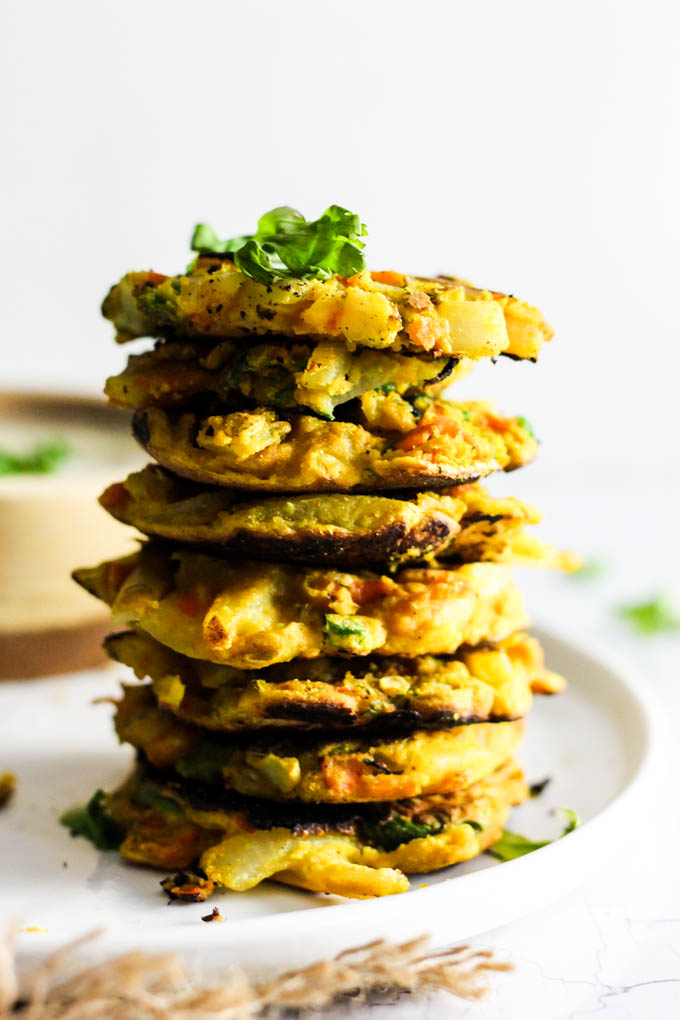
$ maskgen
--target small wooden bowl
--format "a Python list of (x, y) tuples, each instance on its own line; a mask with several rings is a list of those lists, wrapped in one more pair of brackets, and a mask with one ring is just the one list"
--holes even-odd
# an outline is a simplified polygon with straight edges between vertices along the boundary
[(101, 641), (109, 628), (107, 608), (80, 589), (70, 578), (71, 569), (132, 551), (136, 533), (110, 518), (98, 504), (97, 497), (106, 486), (142, 465), (145, 459), (130, 435), (130, 416), (94, 399), (31, 393), (0, 393), (0, 447), (21, 451), (45, 441), (63, 439), (71, 453), (52, 474), (0, 475), (0, 678), (34, 677), (86, 668), (103, 660)]

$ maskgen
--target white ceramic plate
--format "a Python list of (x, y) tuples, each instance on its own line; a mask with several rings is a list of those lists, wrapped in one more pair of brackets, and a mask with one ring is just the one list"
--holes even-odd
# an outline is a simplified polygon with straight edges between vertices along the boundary
[[(248, 893), (224, 893), (203, 904), (167, 906), (155, 872), (122, 864), (114, 853), (98, 853), (84, 839), (73, 839), (56, 821), (64, 808), (87, 799), (96, 787), (112, 787), (126, 774), (131, 758), (128, 750), (119, 747), (113, 734), (108, 705), (91, 706), (91, 699), (115, 693), (123, 667), (45, 681), (0, 684), (0, 770), (11, 769), (19, 775), (18, 793), (12, 806), (0, 815), (0, 872), (3, 876), (2, 911), (8, 919), (47, 930), (21, 933), (18, 944), (25, 957), (39, 955), (95, 928), (105, 929), (95, 948), (98, 955), (139, 947), (154, 951), (176, 950), (195, 962), (242, 962), (254, 967), (287, 967), (302, 964), (376, 937), (406, 939), (428, 931), (436, 946), (466, 939), (528, 913), (575, 886), (615, 840), (642, 792), (653, 743), (653, 714), (643, 688), (621, 671), (547, 634), (541, 635), (550, 667), (569, 677), (569, 690), (555, 699), (535, 698), (522, 759), (530, 782), (552, 777), (544, 794), (513, 812), (510, 827), (536, 839), (552, 838), (560, 827), (551, 810), (565, 805), (579, 812), (584, 822), (577, 832), (523, 858), (501, 864), (486, 855), (471, 863), (413, 879), (409, 893), (370, 901), (348, 901), (306, 893), (270, 883)], [(208, 906), (219, 905), (225, 923), (202, 924)]]

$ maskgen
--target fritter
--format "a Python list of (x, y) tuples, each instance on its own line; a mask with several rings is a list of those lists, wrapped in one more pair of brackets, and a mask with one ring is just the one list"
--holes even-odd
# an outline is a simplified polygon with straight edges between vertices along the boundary
[(106, 488), (99, 502), (113, 517), (152, 537), (193, 545), (205, 551), (283, 562), (313, 563), (348, 567), (381, 564), (393, 569), (410, 562), (441, 560), (448, 562), (509, 562), (571, 568), (576, 560), (527, 535), (523, 526), (540, 522), (540, 514), (532, 507), (514, 498), (496, 499), (479, 485), (461, 485), (439, 493), (428, 492), (398, 497), (329, 493), (319, 495), (267, 496), (254, 500), (230, 489), (210, 487), (182, 479), (153, 464)]
[(119, 853), (128, 860), (166, 870), (201, 867), (200, 890), (193, 888), (192, 876), (182, 875), (162, 883), (172, 899), (204, 899), (216, 886), (242, 892), (269, 878), (309, 890), (357, 898), (364, 898), (403, 892), (409, 887), (406, 874), (431, 872), (474, 857), (499, 839), (511, 806), (526, 800), (527, 788), (520, 768), (512, 761), (464, 791), (379, 804), (340, 806), (279, 805), (227, 794), (196, 783), (178, 782), (140, 767), (120, 789), (106, 798), (105, 808), (124, 833)]
[(306, 730), (370, 727), (372, 732), (421, 729), (484, 721), (510, 720), (524, 716), (530, 708), (532, 691), (555, 694), (565, 686), (561, 677), (545, 669), (540, 643), (521, 632), (495, 645), (461, 649), (455, 657), (358, 657), (349, 661), (329, 658), (297, 660), (253, 672), (213, 664), (183, 656), (142, 633), (128, 632), (108, 636), (104, 647), (111, 658), (132, 668), (139, 681), (150, 678), (157, 702), (184, 721), (214, 731), (234, 731), (272, 728)]
[(389, 489), (439, 488), (475, 480), (498, 470), (513, 470), (531, 461), (539, 448), (524, 418), (501, 418), (487, 402), (455, 403), (422, 395), (409, 401), (395, 393), (368, 392), (358, 400), (357, 421), (326, 421), (310, 415), (287, 415), (267, 407), (216, 414), (172, 413), (155, 407), (135, 414), (133, 429), (138, 440), (157, 462), (181, 476), (209, 484), (273, 492), (371, 491)]
[(186, 340), (161, 342), (151, 351), (131, 356), (124, 371), (106, 381), (105, 393), (116, 406), (137, 409), (153, 407), (185, 409), (209, 398), (229, 401), (240, 395), (257, 404), (291, 410), (309, 409), (322, 417), (333, 419), (335, 407), (376, 388), (404, 394), (425, 390), (434, 392), (462, 377), (473, 363), (468, 359), (420, 357), (364, 348), (353, 352), (339, 342), (255, 342), (247, 344), (229, 340), (216, 344)]
[(129, 556), (75, 571), (73, 577), (82, 587), (111, 606), (114, 626), (139, 629), (184, 655), (243, 669), (256, 669), (293, 659), (323, 656), (452, 654), (460, 645), (502, 640), (527, 624), (522, 598), (506, 566), (486, 563), (467, 564), (453, 569), (406, 569), (390, 577), (367, 572), (341, 573), (337, 570), (245, 561), (232, 561), (152, 544)]
[(348, 279), (336, 275), (327, 280), (282, 278), (268, 285), (244, 276), (227, 256), (200, 256), (189, 274), (171, 277), (153, 272), (130, 272), (110, 290), (102, 306), (103, 315), (114, 323), (120, 343), (139, 336), (165, 335), (229, 339), (251, 334), (269, 334), (343, 341), (351, 350), (360, 347), (478, 359), (504, 353), (517, 358), (536, 358), (544, 342), (554, 334), (538, 309), (515, 297), (480, 289), (454, 277), (426, 279), (393, 272), (360, 272)]
[(387, 800), (430, 793), (448, 793), (467, 786), (493, 771), (517, 751), (523, 736), (523, 721), (466, 724), (439, 730), (420, 730), (407, 734), (382, 737), (349, 730), (332, 736), (315, 734), (241, 734), (209, 733), (183, 722), (157, 704), (151, 685), (123, 685), (123, 695), (117, 706), (115, 725), (120, 741), (134, 746), (154, 768), (176, 770), (182, 777), (224, 786), (244, 795), (276, 800), (295, 799), (307, 802), (343, 803)]

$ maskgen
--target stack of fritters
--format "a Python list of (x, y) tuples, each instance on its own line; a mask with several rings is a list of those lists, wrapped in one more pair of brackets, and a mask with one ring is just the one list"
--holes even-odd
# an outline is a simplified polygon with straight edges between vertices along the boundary
[(522, 598), (508, 571), (513, 562), (566, 566), (564, 558), (525, 532), (539, 515), (518, 500), (493, 498), (476, 480), (499, 470), (517, 469), (535, 456), (537, 445), (526, 419), (500, 416), (488, 403), (447, 401), (438, 394), (477, 360), (498, 355), (534, 359), (551, 332), (537, 310), (515, 298), (476, 289), (453, 278), (421, 279), (390, 272), (258, 282), (239, 271), (229, 255), (203, 255), (185, 276), (131, 273), (112, 289), (103, 306), (122, 340), (151, 335), (161, 338), (105, 385), (112, 403), (135, 410), (134, 433), (157, 463), (108, 488), (100, 500), (109, 513), (148, 536), (136, 555), (76, 571), (79, 584), (111, 606), (115, 632), (107, 640), (108, 653), (145, 683), (126, 685), (115, 715), (118, 736), (138, 750), (138, 766), (123, 787), (106, 798), (105, 809), (121, 828), (121, 853), (128, 859), (184, 873), (164, 883), (171, 896), (201, 898), (216, 885), (242, 891), (269, 877), (312, 890), (361, 897), (403, 891), (407, 873), (431, 871), (472, 857), (498, 840), (510, 807), (527, 796), (522, 772), (514, 760), (533, 692), (554, 693), (564, 682), (544, 668), (540, 645), (527, 634)]

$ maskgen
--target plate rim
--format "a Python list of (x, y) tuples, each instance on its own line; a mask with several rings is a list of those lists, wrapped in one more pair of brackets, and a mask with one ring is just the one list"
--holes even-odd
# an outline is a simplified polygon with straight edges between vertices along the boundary
[[(360, 933), (381, 929), (390, 930), (390, 923), (414, 915), (422, 916), (425, 933), (434, 915), (431, 907), (446, 894), (448, 899), (454, 888), (474, 897), (480, 890), (487, 896), (489, 888), (517, 877), (518, 886), (530, 870), (547, 877), (573, 858), (580, 859), (581, 866), (573, 869), (573, 883), (559, 882), (553, 900), (579, 883), (597, 861), (597, 833), (623, 812), (645, 787), (660, 757), (663, 741), (662, 716), (654, 695), (643, 682), (637, 671), (597, 641), (587, 638), (582, 647), (562, 630), (538, 624), (530, 629), (541, 642), (546, 641), (558, 646), (566, 654), (575, 654), (599, 671), (606, 670), (625, 691), (635, 711), (640, 749), (633, 772), (610, 802), (565, 839), (559, 839), (523, 857), (462, 875), (455, 873), (435, 884), (411, 889), (405, 894), (362, 900), (329, 901), (311, 909), (289, 910), (237, 919), (219, 927), (219, 935), (211, 940), (210, 953), (221, 952), (252, 941), (265, 934), (269, 943), (282, 935), (300, 940), (324, 934), (329, 927)], [(123, 952), (152, 935), (154, 950), (172, 950), (187, 955), (208, 948), (192, 927), (192, 938), (183, 927), (140, 929), (138, 941), (128, 929), (105, 928), (97, 942), (96, 952)], [(18, 946), (33, 958), (53, 950), (64, 942), (47, 937), (39, 943), (27, 944), (26, 934), (20, 933)], [(505, 919), (470, 932), (471, 938), (520, 916), (515, 911)], [(550, 902), (551, 896), (541, 895), (523, 912), (523, 916)], [(435, 946), (446, 945), (446, 938), (437, 937)], [(422, 933), (414, 923), (411, 938)], [(455, 934), (447, 942), (457, 941)]]

